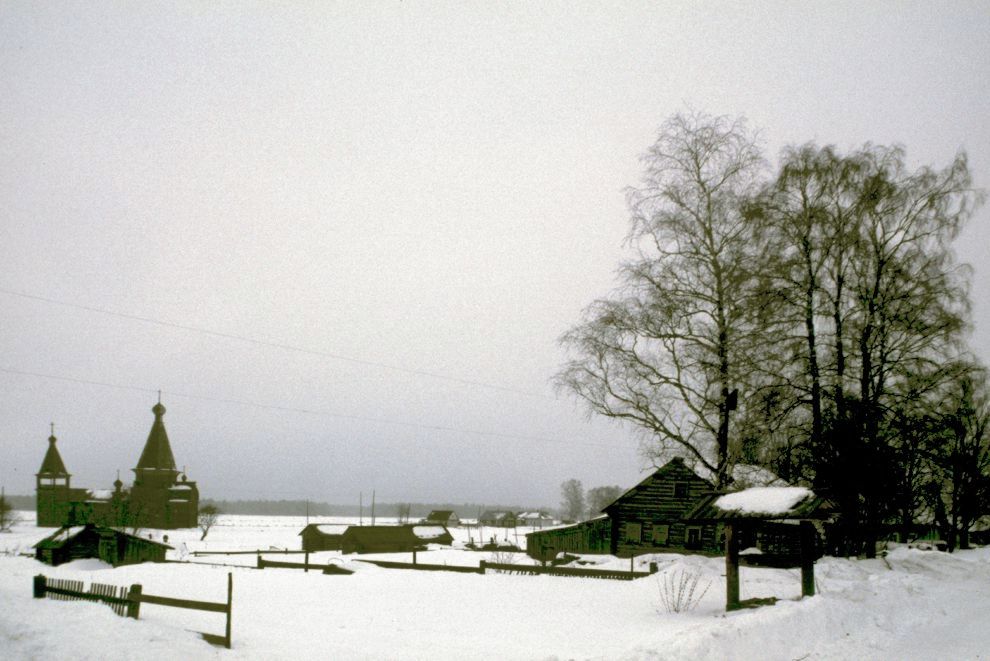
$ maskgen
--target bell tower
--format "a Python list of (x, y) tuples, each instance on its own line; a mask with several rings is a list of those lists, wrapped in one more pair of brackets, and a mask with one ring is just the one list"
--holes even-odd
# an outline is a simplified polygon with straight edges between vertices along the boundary
[(70, 506), (71, 491), (70, 486), (71, 475), (67, 470), (56, 445), (57, 439), (54, 433), (54, 422), (51, 426), (51, 434), (48, 440), (49, 445), (39, 471), (36, 475), (36, 514), (38, 526), (61, 526), (65, 521), (65, 516)]

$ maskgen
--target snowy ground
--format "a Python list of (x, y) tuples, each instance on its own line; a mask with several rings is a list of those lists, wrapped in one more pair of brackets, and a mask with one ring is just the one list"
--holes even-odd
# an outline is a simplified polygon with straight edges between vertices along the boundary
[[(335, 562), (356, 570), (353, 576), (331, 576), (286, 569), (253, 570), (254, 556), (192, 556), (193, 551), (207, 549), (299, 548), (300, 518), (228, 516), (200, 543), (198, 531), (151, 531), (158, 538), (168, 533), (174, 559), (244, 565), (227, 567), (186, 564), (147, 564), (114, 569), (95, 560), (82, 560), (53, 569), (21, 555), (49, 532), (26, 521), (0, 537), (0, 658), (147, 659), (284, 659), (969, 659), (990, 658), (990, 548), (953, 554), (900, 548), (875, 562), (823, 558), (815, 566), (819, 595), (801, 601), (798, 570), (742, 568), (742, 598), (774, 596), (784, 600), (772, 606), (725, 615), (723, 561), (712, 557), (661, 555), (637, 558), (636, 570), (657, 561), (658, 575), (633, 581), (495, 574), (484, 575), (380, 569), (334, 553), (317, 554), (310, 562)], [(217, 649), (204, 642), (193, 632), (223, 633), (223, 615), (143, 605), (139, 622), (119, 617), (100, 604), (31, 599), (31, 577), (37, 574), (119, 585), (142, 584), (145, 593), (223, 602), (228, 570), (234, 574), (233, 650)], [(666, 613), (660, 605), (659, 585), (672, 571), (700, 574), (699, 589), (711, 585), (693, 612)], [(476, 565), (491, 555), (456, 549), (419, 553), (419, 562)], [(629, 560), (588, 556), (606, 568), (629, 569)], [(477, 531), (452, 530), (461, 543)], [(409, 553), (375, 558), (410, 560)], [(301, 560), (300, 556), (270, 556), (271, 560)], [(520, 553), (515, 562), (529, 561)], [(485, 528), (486, 539), (496, 532)]]

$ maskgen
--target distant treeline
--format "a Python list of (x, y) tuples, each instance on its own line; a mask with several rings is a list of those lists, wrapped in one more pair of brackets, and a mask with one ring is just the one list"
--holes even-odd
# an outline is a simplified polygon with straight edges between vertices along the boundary
[(36, 501), (35, 496), (11, 495), (4, 495), (6, 500), (14, 510), (34, 510), (36, 507)]
[[(361, 516), (370, 517), (372, 512), (371, 503), (365, 503), (362, 509), (358, 504), (346, 505), (300, 500), (222, 500), (204, 499), (201, 504), (214, 504), (222, 513), (231, 514), (261, 515), (302, 516), (308, 514), (312, 516)], [(408, 519), (415, 520), (424, 518), (433, 510), (452, 510), (462, 519), (476, 519), (480, 513), (488, 510), (517, 512), (542, 510), (547, 512), (546, 508), (494, 505), (481, 505), (473, 503), (454, 504), (448, 503), (375, 503), (374, 512), (376, 517), (396, 518), (408, 511)]]
[[(221, 513), (232, 514), (285, 516), (305, 516), (308, 512), (310, 516), (361, 516), (362, 510), (359, 504), (347, 505), (301, 500), (227, 500), (203, 499), (200, 506), (210, 504), (217, 507)], [(376, 517), (395, 518), (401, 517), (416, 520), (424, 518), (433, 510), (452, 510), (462, 519), (476, 519), (483, 511), (510, 511), (514, 512), (535, 511), (551, 512), (548, 508), (524, 507), (517, 505), (481, 505), (473, 503), (452, 504), (448, 503), (375, 503), (374, 513)], [(14, 510), (34, 510), (36, 506), (35, 496), (19, 495), (5, 495), (7, 501)], [(371, 502), (363, 505), (363, 515), (370, 518), (372, 511)]]

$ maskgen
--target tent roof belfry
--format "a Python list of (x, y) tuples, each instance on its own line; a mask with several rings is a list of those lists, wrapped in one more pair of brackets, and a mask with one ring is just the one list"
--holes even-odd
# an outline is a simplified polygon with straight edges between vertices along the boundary
[(42, 464), (36, 477), (41, 478), (70, 477), (70, 476), (57, 448), (56, 444), (57, 439), (52, 428), (52, 435), (48, 438), (49, 446), (44, 457)]
[(163, 416), (166, 410), (164, 406), (159, 402), (152, 408), (155, 418), (147, 440), (136, 467), (132, 469), (136, 475), (136, 480), (140, 482), (149, 481), (166, 481), (170, 483), (174, 482), (178, 472), (163, 420)]

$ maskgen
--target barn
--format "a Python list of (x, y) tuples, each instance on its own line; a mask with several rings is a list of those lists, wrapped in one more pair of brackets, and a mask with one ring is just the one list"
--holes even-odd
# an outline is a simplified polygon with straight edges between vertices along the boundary
[(55, 533), (35, 544), (36, 559), (49, 565), (56, 566), (73, 560), (85, 558), (97, 558), (114, 566), (134, 564), (145, 562), (162, 562), (165, 558), (165, 552), (173, 547), (148, 539), (144, 539), (115, 528), (101, 527), (91, 524), (80, 526), (64, 526)]
[(349, 526), (343, 534), (341, 541), (341, 550), (345, 553), (377, 553), (408, 552), (425, 548), (427, 544), (451, 545), (453, 538), (449, 531), (443, 525), (425, 525), (417, 524), (398, 526)]
[(299, 533), (302, 538), (302, 550), (312, 552), (334, 550), (340, 550), (342, 546), (343, 534), (349, 526), (338, 524), (309, 524)]

